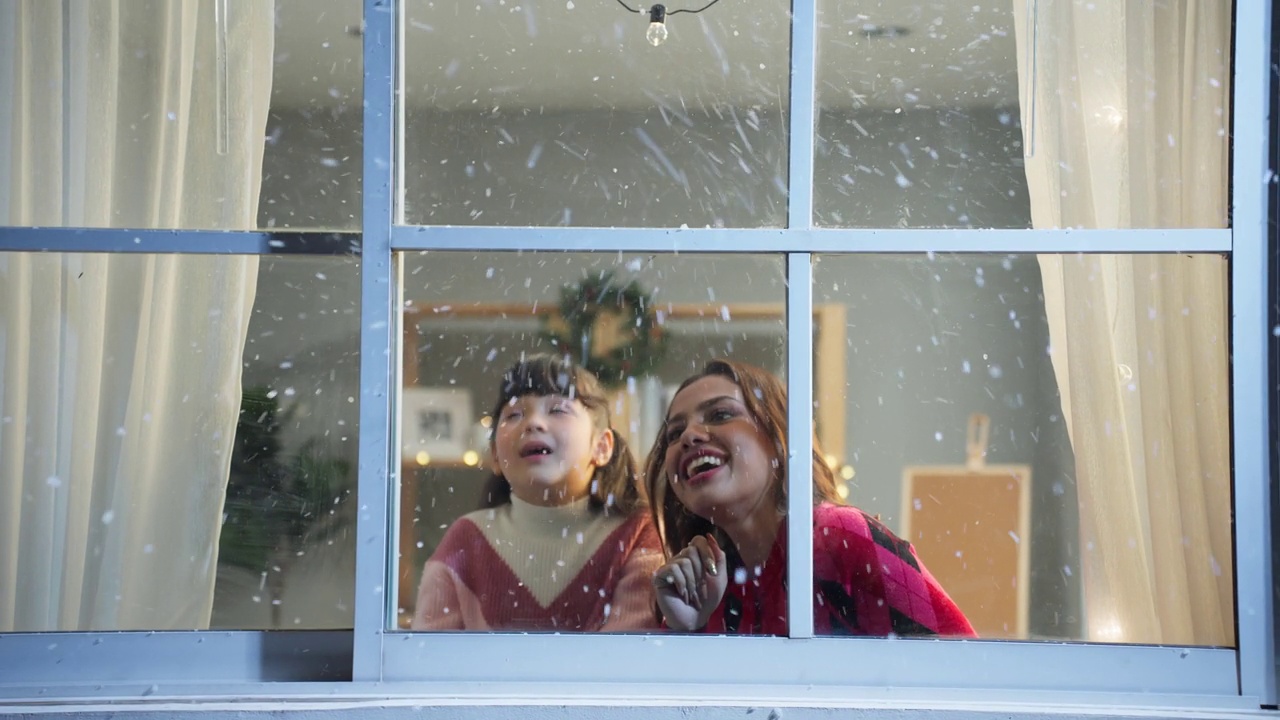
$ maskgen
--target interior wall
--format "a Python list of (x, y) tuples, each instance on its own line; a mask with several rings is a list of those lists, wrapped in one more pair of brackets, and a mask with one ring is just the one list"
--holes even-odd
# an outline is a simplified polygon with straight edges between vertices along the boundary
[(825, 111), (819, 114), (815, 143), (814, 218), (819, 226), (886, 228), (968, 227), (977, 228), (1030, 228), (1029, 198), (1022, 162), (1021, 130), (1016, 108), (866, 109), (855, 111)]
[[(408, 115), (406, 217), (410, 223), (456, 225), (565, 225), (595, 227), (781, 227), (786, 224), (787, 118), (780, 112), (713, 110), (676, 115), (661, 109), (647, 112), (574, 112), (503, 115), (415, 112)], [(820, 114), (816, 142), (814, 202), (818, 225), (849, 227), (1030, 227), (1029, 203), (1021, 162), (1021, 132), (1015, 123), (1016, 111), (983, 109), (825, 111)]]
[(347, 231), (358, 232), (361, 228), (361, 188), (363, 139), (362, 120), (359, 104), (322, 105), (305, 108), (273, 108), (269, 115), (263, 167), (263, 179), (259, 205), (258, 226), (264, 229)]

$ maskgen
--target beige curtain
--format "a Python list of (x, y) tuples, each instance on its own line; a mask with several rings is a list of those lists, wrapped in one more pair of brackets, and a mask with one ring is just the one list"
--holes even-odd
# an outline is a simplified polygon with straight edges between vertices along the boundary
[[(257, 279), (257, 258), (218, 256), (0, 253), (0, 631), (171, 629), (208, 627), (223, 503), (240, 400), (240, 366)], [(215, 0), (0, 0), (0, 225), (250, 230), (255, 224), (273, 56), (273, 3)]]
[[(1227, 265), (1216, 255), (1041, 255), (1053, 361), (1077, 464), (1087, 639), (1099, 641), (1230, 646), (1234, 641), (1230, 493)], [(1014, 0), (1026, 166), (1034, 228), (1223, 228), (1227, 221), (1231, 3), (1220, 0)]]

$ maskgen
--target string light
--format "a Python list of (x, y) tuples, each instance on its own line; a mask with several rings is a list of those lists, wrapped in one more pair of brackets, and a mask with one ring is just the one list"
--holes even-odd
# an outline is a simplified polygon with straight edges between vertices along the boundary
[(660, 4), (655, 4), (650, 9), (650, 24), (646, 33), (646, 38), (650, 44), (656, 47), (662, 44), (668, 38), (668, 31), (665, 24), (666, 11), (664, 6)]
[(702, 7), (695, 10), (686, 8), (673, 10), (669, 10), (662, 4), (654, 4), (646, 11), (641, 8), (634, 8), (628, 5), (622, 0), (615, 0), (629, 12), (641, 14), (648, 12), (650, 22), (645, 36), (648, 42), (656, 47), (664, 43), (668, 36), (668, 30), (666, 26), (666, 16), (682, 13), (698, 14), (715, 4), (720, 0), (712, 0)]

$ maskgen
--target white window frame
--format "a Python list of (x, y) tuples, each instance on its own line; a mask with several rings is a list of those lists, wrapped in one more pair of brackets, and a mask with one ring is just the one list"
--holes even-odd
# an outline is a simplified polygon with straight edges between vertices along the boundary
[[(840, 706), (930, 707), (1032, 703), (1253, 710), (1276, 704), (1267, 375), (1267, 172), (1271, 3), (1239, 2), (1235, 8), (1231, 228), (1214, 230), (882, 230), (814, 228), (812, 220), (817, 0), (794, 0), (792, 20), (788, 228), (770, 230), (420, 227), (403, 224), (397, 125), (402, 125), (403, 23), (392, 0), (365, 0), (360, 416), (354, 631), (46, 633), (0, 635), (0, 703), (58, 698), (189, 697), (413, 696), (482, 701), (515, 698), (616, 704), (636, 700), (740, 705), (766, 702)], [(931, 252), (1200, 252), (1226, 254), (1230, 261), (1237, 650), (1072, 643), (814, 637), (807, 589), (812, 583), (810, 456), (812, 259), (818, 253)], [(788, 278), (789, 496), (794, 519), (789, 528), (789, 638), (638, 635), (415, 634), (388, 629), (395, 597), (390, 552), (396, 523), (395, 403), (399, 380), (400, 296), (397, 251), (507, 251), (752, 252), (785, 256)], [(277, 244), (272, 233), (144, 230), (0, 228), (0, 251), (270, 254)]]

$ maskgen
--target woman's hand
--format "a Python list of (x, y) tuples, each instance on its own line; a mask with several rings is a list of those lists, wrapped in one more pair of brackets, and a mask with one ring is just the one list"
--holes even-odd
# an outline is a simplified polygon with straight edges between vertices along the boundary
[(704, 627), (723, 597), (727, 587), (726, 556), (712, 535), (694, 537), (690, 544), (654, 572), (652, 580), (658, 605), (671, 629), (684, 632), (696, 631)]

